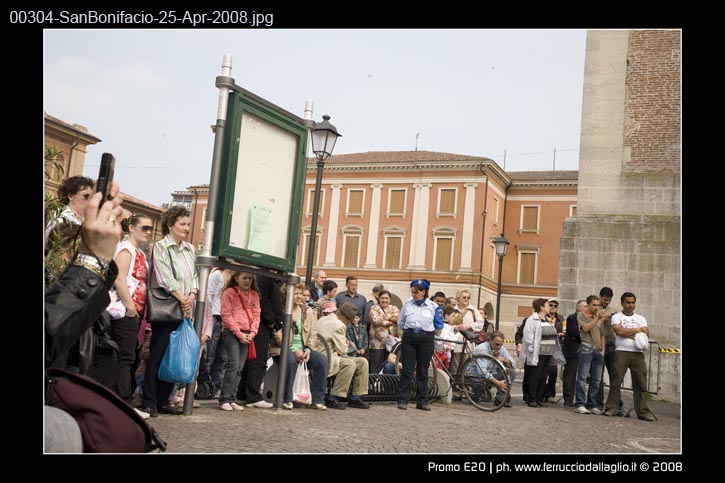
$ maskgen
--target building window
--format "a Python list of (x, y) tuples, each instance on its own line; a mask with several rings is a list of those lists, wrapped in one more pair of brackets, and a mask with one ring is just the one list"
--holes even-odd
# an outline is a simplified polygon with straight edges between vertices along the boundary
[(433, 269), (436, 271), (452, 271), (453, 252), (455, 236), (455, 230), (451, 228), (439, 228), (434, 231), (434, 238), (435, 240), (433, 258), (434, 262)]
[(347, 227), (343, 229), (343, 261), (342, 266), (348, 268), (359, 268), (359, 263), (362, 234), (362, 229), (358, 227)]
[(533, 285), (536, 283), (537, 263), (538, 254), (535, 252), (520, 252), (517, 254), (519, 255), (518, 264), (518, 272), (517, 283), (520, 284)]
[(383, 268), (388, 269), (397, 270), (401, 268), (404, 231), (398, 228), (389, 228), (384, 231), (385, 244), (384, 247), (384, 261)]
[[(311, 231), (308, 227), (304, 233), (302, 248), (302, 253), (303, 257), (301, 260), (300, 265), (306, 265), (309, 255), (308, 249), (311, 246), (310, 241)], [(315, 251), (313, 261), (313, 266), (319, 265), (320, 241), (322, 237), (322, 230), (318, 229), (317, 232), (317, 236), (315, 242)]]
[[(314, 194), (315, 190), (311, 188), (308, 192), (306, 214), (307, 217), (311, 217), (313, 212), (314, 200)], [(323, 214), (324, 203), (325, 197), (325, 190), (321, 188), (320, 193), (320, 200), (319, 205), (318, 218), (321, 218)]]
[(493, 197), (492, 202), (493, 200), (492, 213), (492, 225), (494, 226), (498, 226), (499, 222), (499, 199), (495, 197)]
[(457, 188), (440, 188), (439, 190), (438, 205), (437, 216), (456, 216), (456, 202)]
[(495, 247), (495, 246), (492, 242), (490, 245), (491, 262), (490, 265), (490, 276), (491, 278), (495, 278), (495, 270), (498, 256), (497, 258)]
[(569, 216), (576, 216), (577, 212), (577, 205), (570, 205)]
[(200, 226), (200, 231), (205, 231), (205, 224), (206, 220), (207, 208), (204, 208), (202, 212), (202, 214)]
[(197, 247), (198, 251), (201, 251), (203, 248), (203, 241), (198, 241), (197, 243)]
[(532, 206), (522, 205), (521, 210), (521, 220), (519, 232), (532, 232), (539, 233), (539, 206)]
[(406, 193), (407, 189), (390, 189), (389, 191), (388, 208), (387, 212), (388, 216), (404, 216), (405, 212)]
[(348, 191), (348, 195), (346, 211), (346, 216), (363, 216), (364, 190), (350, 189)]

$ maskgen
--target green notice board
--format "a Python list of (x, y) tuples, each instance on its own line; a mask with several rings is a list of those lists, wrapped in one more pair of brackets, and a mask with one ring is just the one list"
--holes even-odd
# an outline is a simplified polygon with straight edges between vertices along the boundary
[(212, 251), (213, 255), (264, 268), (293, 272), (299, 235), (306, 160), (307, 129), (301, 119), (249, 93), (230, 92), (222, 160), (222, 170)]

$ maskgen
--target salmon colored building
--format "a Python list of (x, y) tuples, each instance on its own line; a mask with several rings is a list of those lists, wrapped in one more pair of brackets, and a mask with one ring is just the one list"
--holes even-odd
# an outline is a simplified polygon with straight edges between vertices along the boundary
[[(504, 172), (491, 158), (422, 151), (372, 152), (334, 155), (326, 161), (323, 174), (313, 270), (321, 269), (344, 290), (345, 276), (353, 274), (359, 278), (358, 290), (369, 299), (374, 284), (381, 283), (404, 302), (409, 296), (409, 282), (418, 277), (431, 281), (431, 294), (441, 290), (449, 297), (465, 287), (471, 291), (473, 304), (485, 307), (494, 321), (499, 262), (491, 240), (503, 232), (510, 243), (503, 267), (500, 325), (510, 339), (524, 314), (530, 315), (532, 298), (557, 295), (559, 248), (563, 220), (576, 213), (577, 171)], [(304, 278), (310, 240), (316, 170), (316, 158), (308, 158), (297, 261), (297, 273)], [(192, 223), (192, 244), (201, 250), (208, 197), (208, 185), (198, 185), (173, 193), (173, 203), (183, 203), (190, 207)]]

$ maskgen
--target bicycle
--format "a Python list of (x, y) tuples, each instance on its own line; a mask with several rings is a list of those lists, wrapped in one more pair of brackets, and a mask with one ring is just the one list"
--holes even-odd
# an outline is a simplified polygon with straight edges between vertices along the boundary
[[(448, 375), (450, 383), (449, 391), (454, 389), (461, 392), (472, 405), (481, 410), (490, 412), (497, 411), (510, 399), (511, 381), (506, 366), (500, 361), (489, 354), (478, 354), (474, 355), (468, 344), (476, 338), (477, 334), (464, 330), (458, 332), (464, 336), (465, 342), (438, 338), (433, 339), (440, 342), (463, 344), (463, 351), (452, 356), (460, 357), (457, 372), (453, 375), (443, 362), (438, 354), (434, 351), (429, 368), (429, 380), (435, 381), (435, 369), (440, 368)], [(401, 354), (399, 342), (392, 352), (397, 352), (395, 366), (396, 374), (400, 374), (400, 362)], [(493, 381), (494, 379), (505, 382), (507, 389), (505, 397), (498, 397), (500, 389)], [(462, 364), (460, 363), (462, 359), (466, 361)], [(465, 354), (469, 356), (466, 360)], [(441, 396), (446, 396), (447, 392)], [(433, 373), (431, 378), (431, 369)]]

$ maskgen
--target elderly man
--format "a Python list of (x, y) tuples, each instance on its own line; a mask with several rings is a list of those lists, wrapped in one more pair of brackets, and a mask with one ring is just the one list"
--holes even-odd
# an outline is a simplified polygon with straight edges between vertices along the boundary
[(347, 327), (358, 314), (357, 308), (349, 301), (339, 306), (337, 312), (321, 318), (317, 322), (317, 333), (324, 338), (331, 350), (331, 358), (328, 376), (336, 376), (334, 383), (329, 396), (325, 401), (327, 407), (337, 409), (345, 409), (346, 405), (337, 398), (346, 398), (352, 382), (351, 396), (347, 399), (347, 406), (363, 409), (369, 409), (369, 403), (361, 400), (360, 396), (368, 394), (368, 378), (369, 372), (368, 361), (362, 357), (348, 357), (348, 342), (346, 336)]
[(315, 302), (324, 295), (323, 284), (327, 279), (326, 271), (320, 270), (313, 273), (314, 277), (313, 278), (314, 281), (312, 285), (306, 287), (310, 292), (310, 300)]

